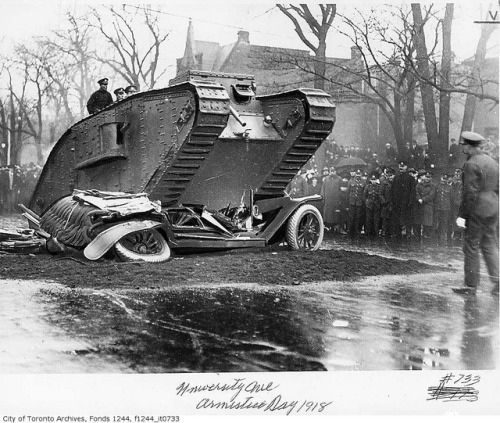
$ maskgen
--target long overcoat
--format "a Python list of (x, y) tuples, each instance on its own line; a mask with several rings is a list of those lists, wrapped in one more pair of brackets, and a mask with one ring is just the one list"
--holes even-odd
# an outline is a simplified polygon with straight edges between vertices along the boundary
[(427, 226), (433, 226), (433, 213), (435, 193), (436, 192), (434, 184), (429, 181), (424, 182), (418, 182), (416, 189), (416, 194), (417, 200), (422, 200), (422, 204), (417, 201), (414, 223), (417, 224)]
[(474, 155), (464, 164), (463, 179), (463, 199), (459, 213), (460, 217), (467, 219), (473, 215), (481, 219), (498, 217), (499, 201), (499, 171), (498, 164), (490, 157), (479, 151)]
[(323, 205), (323, 217), (325, 222), (335, 224), (339, 223), (339, 212), (341, 208), (341, 193), (340, 189), (342, 182), (342, 178), (337, 175), (330, 175), (325, 178), (323, 182), (321, 195), (322, 195), (324, 204)]
[(403, 172), (395, 176), (393, 180), (391, 197), (392, 203), (392, 209), (397, 225), (410, 226), (412, 223), (413, 211), (416, 192), (416, 181), (414, 177), (405, 172)]

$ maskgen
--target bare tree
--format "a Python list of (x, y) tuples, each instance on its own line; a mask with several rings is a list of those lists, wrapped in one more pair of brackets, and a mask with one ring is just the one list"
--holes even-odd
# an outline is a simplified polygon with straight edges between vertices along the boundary
[[(422, 113), (430, 151), (435, 164), (443, 166), (447, 155), (449, 132), (451, 94), (469, 94), (479, 99), (487, 99), (497, 104), (499, 96), (480, 88), (491, 82), (485, 79), (484, 73), (464, 72), (461, 67), (453, 64), (453, 55), (451, 49), (452, 24), (454, 8), (452, 4), (448, 4), (442, 9), (437, 9), (432, 5), (427, 6), (423, 16), (420, 4), (413, 4), (410, 9), (403, 6), (378, 6), (370, 11), (355, 10), (351, 15), (339, 15), (341, 21), (336, 30), (351, 41), (354, 53), (350, 59), (326, 59), (326, 72), (324, 78), (327, 83), (326, 90), (341, 101), (353, 101), (376, 104), (391, 125), (398, 148), (401, 153), (406, 143), (412, 139), (414, 124)], [(277, 60), (287, 61), (302, 71), (312, 73), (306, 64), (290, 56), (281, 55)]]
[[(146, 7), (140, 7), (123, 5), (119, 8), (109, 7), (91, 10), (91, 16), (87, 21), (87, 25), (98, 32), (110, 49), (105, 52), (99, 51), (94, 54), (94, 59), (111, 68), (116, 74), (121, 75), (126, 82), (143, 88), (152, 89), (166, 70), (159, 71), (158, 66), (162, 47), (169, 34), (162, 31), (159, 24), (158, 11), (154, 12)], [(106, 10), (111, 20), (111, 24), (104, 20), (103, 10)], [(137, 36), (145, 29), (148, 36), (141, 37)], [(149, 37), (149, 44), (140, 42)]]
[[(468, 87), (469, 91), (466, 98), (463, 121), (462, 122), (462, 131), (471, 130), (474, 118), (477, 99), (482, 97), (483, 93), (483, 86), (491, 82), (484, 78), (483, 71), (486, 54), (486, 45), (493, 32), (497, 29), (496, 25), (482, 24), (481, 33), (477, 46), (471, 71), (471, 76)], [(498, 97), (495, 102), (498, 104)], [(498, 81), (495, 82), (498, 86)]]
[(90, 95), (96, 88), (96, 82), (102, 70), (102, 65), (94, 59), (96, 41), (91, 29), (82, 19), (67, 13), (67, 26), (62, 29), (55, 31), (49, 36), (38, 40), (38, 55), (34, 49), (33, 53), (37, 58), (43, 64), (46, 76), (52, 83), (52, 90), (50, 94), (54, 103), (59, 105), (60, 109), (64, 111), (70, 124), (86, 116), (86, 104)]
[[(44, 65), (24, 46), (18, 46), (15, 51), (19, 74), (23, 74), (24, 76), (20, 92), (21, 96), (12, 89), (10, 90), (18, 105), (18, 112), (17, 119), (23, 126), (19, 129), (18, 134), (24, 133), (26, 135), (33, 137), (36, 147), (38, 163), (43, 163), (43, 158), (42, 139), (44, 122), (43, 115), (44, 106), (51, 83), (44, 78)], [(17, 141), (17, 149), (22, 148), (22, 138)], [(27, 93), (28, 90), (32, 92), (29, 97)]]
[(447, 4), (442, 28), (443, 34), (443, 44), (442, 65), (440, 73), (441, 85), (444, 89), (440, 91), (440, 103), (439, 107), (440, 115), (439, 121), (443, 126), (438, 127), (433, 86), (424, 82), (431, 80), (431, 62), (427, 49), (424, 29), (426, 23), (431, 15), (432, 4), (427, 10), (425, 19), (423, 18), (420, 4), (413, 3), (411, 6), (413, 15), (415, 35), (415, 41), (417, 54), (416, 59), (416, 69), (421, 80), (420, 89), (422, 96), (422, 106), (424, 115), (430, 154), (433, 161), (438, 167), (442, 167), (446, 164), (449, 134), (449, 119), (450, 115), (449, 102), (449, 94), (446, 89), (449, 88), (450, 82), (449, 78), (451, 67), (451, 24), (453, 16), (453, 4)]
[[(319, 4), (320, 12), (320, 19), (317, 19), (311, 11), (310, 6), (306, 4), (297, 5), (277, 5), (277, 6), (281, 12), (285, 14), (294, 24), (295, 30), (302, 42), (315, 54), (314, 65), (314, 70), (315, 78), (314, 87), (320, 89), (324, 89), (326, 66), (326, 39), (336, 14), (336, 4)], [(312, 42), (306, 35), (306, 32), (302, 25), (306, 25), (317, 40)]]
[(24, 140), (31, 134), (24, 129), (23, 108), (26, 109), (28, 100), (26, 93), (28, 84), (28, 75), (24, 72), (20, 72), (20, 77), (15, 80), (12, 75), (12, 71), (16, 69), (16, 64), (11, 61), (6, 61), (8, 64), (5, 69), (4, 76), (7, 86), (7, 98), (0, 102), (0, 127), (3, 131), (4, 135), (3, 140), (10, 151), (9, 157), (5, 156), (6, 161), (11, 164), (18, 164), (19, 155)]

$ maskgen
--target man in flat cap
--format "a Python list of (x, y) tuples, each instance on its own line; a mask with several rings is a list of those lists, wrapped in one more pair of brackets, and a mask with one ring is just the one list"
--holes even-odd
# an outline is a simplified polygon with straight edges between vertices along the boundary
[(87, 109), (90, 114), (94, 114), (105, 108), (114, 102), (111, 94), (107, 91), (108, 79), (104, 78), (98, 81), (98, 83), (100, 88), (92, 94), (87, 103)]
[(458, 217), (456, 222), (459, 227), (465, 228), (464, 243), (463, 247), (464, 259), (465, 286), (453, 289), (454, 292), (461, 294), (475, 294), (480, 281), (480, 265), (479, 250), (482, 254), (493, 286), (492, 294), (499, 294), (498, 243), (499, 173), (498, 164), (490, 157), (483, 153), (480, 145), (486, 141), (481, 135), (466, 130), (461, 135), (462, 150), (467, 159), (463, 169), (463, 195)]

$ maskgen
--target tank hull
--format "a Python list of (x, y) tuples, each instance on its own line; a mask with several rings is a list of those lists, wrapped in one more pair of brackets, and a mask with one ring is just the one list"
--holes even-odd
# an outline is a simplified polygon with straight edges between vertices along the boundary
[(93, 189), (136, 193), (146, 192), (152, 200), (159, 200), (164, 208), (180, 204), (202, 204), (213, 210), (240, 204), (244, 191), (253, 190), (256, 200), (284, 196), (285, 188), (298, 171), (316, 151), (332, 130), (335, 122), (335, 107), (326, 93), (312, 89), (300, 89), (269, 96), (238, 96), (234, 87), (247, 87), (254, 77), (243, 75), (219, 75), (191, 72), (184, 81), (178, 81), (169, 87), (137, 94), (75, 124), (61, 138), (54, 147), (42, 172), (29, 206), (36, 213), (41, 214), (56, 200), (71, 193), (75, 189)]

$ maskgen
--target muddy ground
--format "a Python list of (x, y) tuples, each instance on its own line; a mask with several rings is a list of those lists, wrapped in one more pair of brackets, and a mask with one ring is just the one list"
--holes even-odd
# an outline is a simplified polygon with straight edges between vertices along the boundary
[[(225, 252), (183, 255), (175, 255), (167, 262), (158, 264), (140, 263), (126, 263), (108, 259), (90, 261), (78, 256), (39, 254), (15, 254), (0, 251), (0, 277), (12, 279), (49, 279), (70, 287), (113, 288), (143, 288), (160, 289), (179, 285), (186, 286), (191, 285), (246, 282), (268, 285), (294, 285), (327, 280), (334, 281), (352, 281), (365, 276), (408, 274), (449, 271), (448, 265), (436, 266), (413, 260), (402, 260), (345, 249), (340, 245), (336, 248), (312, 252), (292, 251), (283, 245), (259, 249), (234, 250)], [(27, 228), (25, 221), (19, 216), (0, 217), (0, 228), (11, 230), (15, 228)]]

